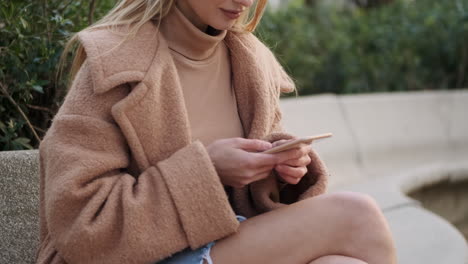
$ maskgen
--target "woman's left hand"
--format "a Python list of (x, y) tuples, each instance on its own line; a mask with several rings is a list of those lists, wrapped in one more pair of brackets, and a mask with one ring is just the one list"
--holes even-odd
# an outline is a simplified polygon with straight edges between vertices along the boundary
[[(310, 164), (311, 160), (308, 154), (311, 150), (310, 145), (306, 144), (301, 144), (296, 148), (278, 153), (278, 155), (284, 155), (288, 157), (287, 160), (275, 166), (275, 169), (279, 177), (284, 181), (290, 184), (297, 184), (307, 172), (307, 168), (306, 166)], [(280, 140), (273, 143), (273, 147), (286, 143), (291, 140)]]

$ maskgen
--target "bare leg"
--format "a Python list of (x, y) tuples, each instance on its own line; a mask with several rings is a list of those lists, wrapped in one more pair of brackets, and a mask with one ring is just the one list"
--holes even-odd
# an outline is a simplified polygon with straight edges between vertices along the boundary
[(321, 257), (309, 263), (310, 264), (368, 264), (358, 259), (343, 256), (339, 256), (335, 255), (336, 256), (329, 256)]
[[(211, 254), (214, 264), (244, 263), (299, 264), (309, 263), (315, 260), (319, 262), (321, 257), (333, 255), (347, 256), (371, 264), (396, 264), (395, 251), (389, 229), (383, 216), (375, 203), (370, 197), (355, 193), (337, 193), (318, 196), (254, 217), (242, 222), (237, 233), (218, 241), (212, 249)], [(351, 261), (342, 263), (356, 263)]]

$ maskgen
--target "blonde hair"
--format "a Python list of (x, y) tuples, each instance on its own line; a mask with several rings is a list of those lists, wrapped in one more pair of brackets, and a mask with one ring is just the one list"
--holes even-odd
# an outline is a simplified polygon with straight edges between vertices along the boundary
[[(155, 20), (159, 24), (162, 19), (167, 15), (177, 0), (119, 0), (115, 7), (108, 12), (104, 17), (92, 25), (83, 30), (86, 31), (104, 27), (114, 29), (119, 26), (129, 26), (129, 31), (122, 42), (123, 42), (134, 36), (143, 25), (150, 20)], [(74, 77), (86, 58), (85, 50), (78, 40), (77, 33), (68, 40), (63, 51), (59, 66), (58, 77), (62, 73), (66, 58), (69, 52), (76, 49), (70, 71), (69, 82), (73, 81)], [(254, 6), (250, 8), (249, 12), (245, 12), (238, 20), (231, 30), (238, 32), (253, 32), (260, 21), (268, 0), (257, 0)]]

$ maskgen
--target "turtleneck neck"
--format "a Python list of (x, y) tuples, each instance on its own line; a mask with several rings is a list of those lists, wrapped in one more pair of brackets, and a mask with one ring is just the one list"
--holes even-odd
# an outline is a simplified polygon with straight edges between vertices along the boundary
[(222, 31), (217, 31), (217, 35), (213, 36), (203, 32), (189, 21), (179, 9), (174, 4), (174, 6), (166, 17), (162, 20), (160, 29), (167, 41), (170, 49), (192, 60), (200, 61), (206, 59), (212, 55), (218, 45), (224, 38), (227, 32), (226, 30)]

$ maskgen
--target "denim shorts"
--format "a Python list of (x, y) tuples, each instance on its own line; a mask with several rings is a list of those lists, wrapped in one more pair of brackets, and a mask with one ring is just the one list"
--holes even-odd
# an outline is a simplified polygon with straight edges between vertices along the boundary
[[(211, 249), (217, 241), (213, 241), (197, 249), (193, 250), (187, 248), (179, 252), (178, 252), (171, 256), (156, 263), (157, 264), (203, 264), (205, 259), (208, 264), (213, 264), (210, 254)], [(244, 216), (237, 215), (236, 217), (239, 222), (246, 220)]]

